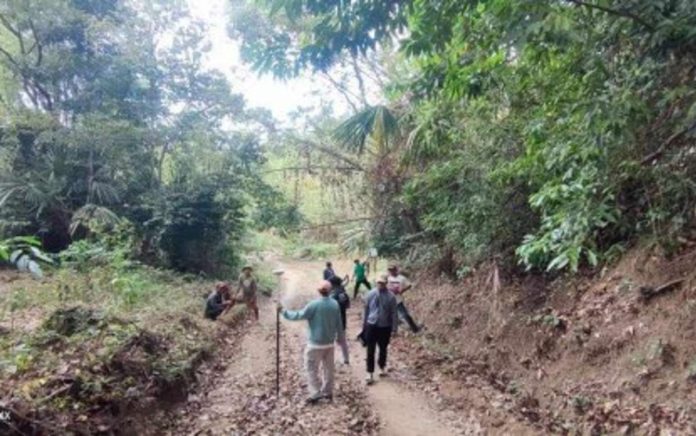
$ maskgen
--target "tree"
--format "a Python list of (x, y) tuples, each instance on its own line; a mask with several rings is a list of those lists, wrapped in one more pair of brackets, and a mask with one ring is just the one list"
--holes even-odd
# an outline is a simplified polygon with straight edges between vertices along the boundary
[(208, 48), (205, 25), (190, 18), (182, 2), (165, 0), (153, 2), (63, 0), (57, 1), (12, 1), (0, 5), (0, 70), (11, 83), (4, 87), (2, 106), (7, 113), (0, 130), (0, 202), (0, 235), (38, 235), (49, 251), (63, 250), (74, 240), (95, 236), (92, 226), (109, 229), (124, 219), (131, 221), (139, 238), (140, 257), (153, 263), (191, 271), (219, 272), (235, 264), (234, 245), (244, 230), (243, 211), (253, 189), (260, 181), (257, 168), (262, 159), (259, 126), (272, 127), (274, 121), (263, 111), (249, 109), (220, 72), (207, 70), (201, 60)]
[[(262, 31), (270, 37), (245, 40), (246, 57), (257, 69), (283, 76), (307, 68), (323, 72), (345, 54), (363, 55), (396, 41), (408, 70), (389, 85), (391, 111), (400, 122), (399, 178), (410, 179), (389, 201), (406, 202), (419, 223), (410, 230), (401, 229), (406, 246), (422, 238), (456, 248), (462, 261), (474, 261), (497, 252), (515, 253), (525, 266), (548, 269), (577, 268), (582, 264), (596, 265), (604, 251), (646, 232), (670, 244), (692, 218), (694, 166), (688, 145), (696, 130), (693, 107), (696, 98), (691, 85), (694, 66), (696, 7), (690, 1), (656, 2), (645, 0), (597, 2), (571, 1), (516, 2), (512, 1), (451, 1), (435, 2), (331, 2), (291, 1), (264, 2), (272, 26)], [(373, 109), (347, 121), (338, 134), (357, 151), (381, 136)]]

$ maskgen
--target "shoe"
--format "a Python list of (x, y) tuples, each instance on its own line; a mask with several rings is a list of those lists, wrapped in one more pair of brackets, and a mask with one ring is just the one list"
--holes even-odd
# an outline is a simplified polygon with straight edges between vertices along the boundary
[(366, 383), (368, 386), (374, 384), (374, 380), (373, 375), (372, 373), (368, 373), (367, 377), (366, 378)]
[(348, 360), (344, 360), (343, 363), (344, 365), (349, 366), (350, 364)]
[(322, 399), (324, 399), (328, 401), (329, 402), (333, 402), (333, 394), (326, 394), (322, 396)]
[(312, 395), (306, 399), (306, 403), (312, 405), (318, 403), (318, 402), (322, 397), (319, 395)]
[(379, 374), (380, 377), (387, 377), (389, 372), (390, 371), (386, 368), (381, 368)]

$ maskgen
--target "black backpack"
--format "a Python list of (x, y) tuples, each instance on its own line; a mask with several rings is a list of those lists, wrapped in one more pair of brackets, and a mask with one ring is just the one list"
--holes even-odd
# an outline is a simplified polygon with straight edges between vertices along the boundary
[(348, 309), (350, 306), (350, 299), (345, 289), (342, 285), (335, 285), (332, 289), (331, 294), (332, 298), (336, 300), (341, 308)]

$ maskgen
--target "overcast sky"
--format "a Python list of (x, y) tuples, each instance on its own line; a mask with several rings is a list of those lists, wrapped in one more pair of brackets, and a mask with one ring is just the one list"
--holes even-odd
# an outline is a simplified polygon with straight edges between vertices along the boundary
[(306, 106), (319, 103), (321, 99), (332, 101), (337, 112), (346, 111), (346, 106), (338, 93), (328, 87), (322, 82), (308, 75), (290, 81), (278, 81), (267, 75), (259, 77), (241, 62), (239, 55), (239, 45), (228, 37), (226, 29), (229, 20), (226, 11), (227, 0), (187, 0), (193, 16), (208, 23), (212, 48), (208, 55), (207, 64), (212, 68), (218, 69), (226, 74), (233, 86), (233, 91), (244, 94), (250, 106), (258, 106), (270, 109), (278, 119), (288, 120), (288, 113), (300, 106)]

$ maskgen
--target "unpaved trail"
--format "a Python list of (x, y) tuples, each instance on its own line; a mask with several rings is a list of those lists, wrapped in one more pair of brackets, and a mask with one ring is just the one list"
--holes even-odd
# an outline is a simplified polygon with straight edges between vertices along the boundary
[(273, 340), (275, 320), (274, 313), (268, 302), (264, 302), (260, 312), (260, 322), (251, 321), (251, 314), (249, 314), (246, 322), (250, 325), (239, 346), (224, 373), (219, 376), (220, 383), (214, 383), (214, 388), (204, 396), (195, 395), (189, 398), (189, 403), (194, 403), (202, 402), (202, 406), (195, 415), (187, 415), (193, 419), (187, 421), (184, 429), (192, 434), (227, 434), (230, 429), (235, 427), (228, 422), (237, 413), (243, 413), (243, 409), (246, 405), (242, 402), (234, 401), (239, 392), (258, 390), (258, 381), (264, 379), (265, 374), (274, 370), (274, 361), (268, 357), (274, 355)]
[[(455, 431), (445, 424), (447, 418), (441, 415), (429, 405), (430, 400), (416, 391), (412, 391), (393, 379), (376, 377), (377, 381), (374, 385), (367, 387), (367, 395), (380, 420), (380, 434), (387, 436), (452, 435)], [(286, 298), (292, 300), (303, 297), (309, 298), (315, 295), (312, 289), (317, 287), (323, 266), (320, 262), (285, 262)], [(351, 367), (354, 383), (364, 384), (365, 370), (365, 349), (353, 340), (359, 332), (362, 306), (360, 302), (354, 301), (350, 310), (348, 330), (348, 336), (350, 340)], [(348, 272), (350, 267), (349, 263), (339, 262), (336, 266), (341, 273)], [(352, 296), (352, 290), (348, 290)]]
[[(275, 303), (270, 299), (261, 299), (260, 304), (260, 322), (247, 321), (246, 331), (233, 350), (227, 366), (195, 395), (191, 395), (186, 405), (176, 412), (174, 422), (166, 431), (170, 434), (211, 435), (282, 434), (313, 435), (356, 434), (377, 434), (393, 436), (446, 435), (462, 433), (447, 424), (449, 418), (431, 407), (430, 399), (395, 380), (383, 379), (368, 388), (364, 382), (364, 368), (365, 350), (355, 341), (350, 341), (351, 363), (350, 369), (337, 363), (335, 402), (310, 406), (303, 404), (307, 394), (304, 378), (303, 359), (306, 323), (281, 321), (281, 398), (275, 397)], [(299, 308), (315, 296), (323, 264), (318, 262), (277, 261), (275, 266), (284, 269), (281, 286), (281, 299), (286, 307)], [(349, 336), (353, 339), (359, 330), (361, 303), (354, 303), (349, 319)], [(340, 264), (340, 271), (347, 271), (347, 265)], [(340, 350), (336, 349), (336, 360), (340, 361)]]

